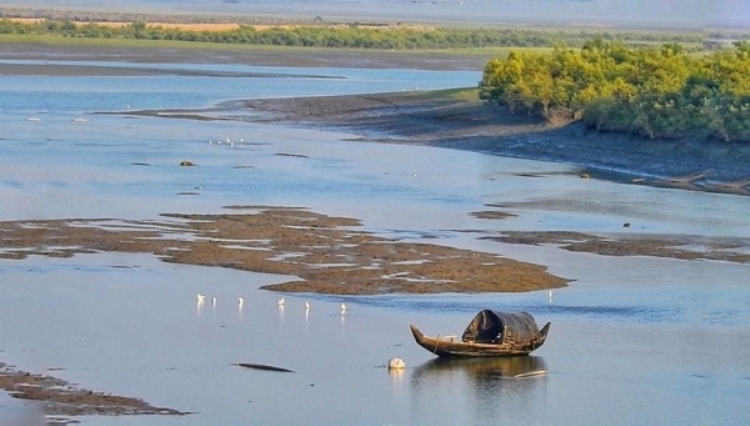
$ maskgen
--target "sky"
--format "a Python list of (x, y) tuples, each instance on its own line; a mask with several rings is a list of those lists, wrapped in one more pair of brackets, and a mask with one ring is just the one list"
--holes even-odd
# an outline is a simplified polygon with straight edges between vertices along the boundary
[(105, 2), (98, 0), (0, 0), (0, 6), (10, 6), (15, 7), (100, 9), (104, 7), (120, 11), (143, 12), (147, 11), (178, 12), (202, 12), (243, 15), (287, 15), (291, 17), (320, 16), (324, 18), (359, 18), (364, 21), (378, 18), (403, 21), (446, 21), (451, 22), (569, 24), (634, 26), (675, 28), (680, 27), (718, 27), (723, 26), (750, 27), (750, 0), (109, 0)]

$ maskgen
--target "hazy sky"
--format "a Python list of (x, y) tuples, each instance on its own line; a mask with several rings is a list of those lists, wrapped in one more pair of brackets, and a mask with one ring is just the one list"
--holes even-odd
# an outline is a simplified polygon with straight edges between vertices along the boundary
[(0, 5), (23, 7), (71, 7), (89, 9), (113, 8), (122, 11), (197, 11), (228, 14), (284, 14), (293, 16), (350, 17), (366, 19), (379, 18), (409, 21), (417, 20), (495, 22), (536, 22), (543, 23), (556, 22), (563, 23), (653, 25), (672, 27), (679, 26), (739, 26), (750, 27), (750, 0), (107, 0), (0, 0)]

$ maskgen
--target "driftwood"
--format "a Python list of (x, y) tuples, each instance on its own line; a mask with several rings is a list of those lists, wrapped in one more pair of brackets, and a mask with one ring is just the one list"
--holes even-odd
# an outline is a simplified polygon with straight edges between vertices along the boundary
[(233, 365), (249, 368), (268, 371), (285, 372), (294, 373), (294, 371), (284, 368), (273, 366), (261, 364), (249, 363), (234, 363)]

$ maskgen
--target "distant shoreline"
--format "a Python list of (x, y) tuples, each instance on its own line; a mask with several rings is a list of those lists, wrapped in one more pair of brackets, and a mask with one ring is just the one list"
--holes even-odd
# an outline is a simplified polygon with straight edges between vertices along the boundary
[[(431, 92), (405, 92), (401, 93), (286, 99), (256, 100), (221, 105), (217, 108), (250, 109), (266, 113), (264, 120), (300, 126), (340, 127), (360, 136), (360, 141), (419, 144), (505, 156), (570, 164), (580, 167), (582, 176), (639, 184), (750, 196), (750, 147), (735, 143), (651, 140), (626, 134), (593, 132), (578, 123), (562, 127), (551, 127), (539, 121), (475, 102), (454, 99)], [(184, 49), (116, 48), (7, 44), (0, 43), (0, 56), (7, 60), (114, 61), (140, 63), (229, 63), (263, 66), (307, 67), (394, 68), (434, 70), (480, 70), (489, 58), (448, 53), (428, 55), (400, 52), (287, 49), (283, 48), (214, 50)], [(167, 69), (149, 69), (137, 71), (126, 67), (0, 64), (0, 75), (106, 75), (110, 76), (172, 72)], [(186, 110), (181, 112), (196, 115), (194, 110)], [(157, 114), (146, 111), (141, 114)]]
[(235, 108), (265, 113), (265, 120), (305, 126), (342, 128), (360, 136), (359, 141), (415, 144), (485, 153), (495, 155), (570, 164), (579, 167), (582, 178), (599, 178), (634, 184), (742, 195), (750, 195), (750, 147), (745, 144), (706, 141), (668, 140), (654, 140), (618, 133), (602, 133), (587, 129), (582, 123), (577, 122), (561, 127), (550, 126), (540, 120), (511, 114), (504, 108), (488, 106), (479, 101), (455, 99), (437, 92), (405, 92), (397, 93), (245, 101)]
[[(436, 51), (397, 51), (305, 48), (270, 46), (249, 46), (222, 44), (215, 44), (209, 47), (182, 43), (178, 48), (165, 42), (151, 42), (147, 40), (133, 40), (131, 44), (112, 46), (97, 44), (98, 40), (74, 39), (85, 44), (51, 44), (43, 42), (17, 43), (5, 43), (0, 36), (0, 57), (4, 60), (49, 61), (123, 62), (149, 64), (153, 63), (206, 64), (215, 63), (257, 66), (304, 67), (335, 67), (381, 69), (397, 68), (442, 71), (480, 71), (494, 55), (490, 52), (477, 54)], [(0, 64), (0, 75), (131, 75), (116, 67), (78, 65), (53, 67), (49, 63), (47, 69), (29, 66)]]
[(619, 28), (650, 30), (666, 30), (747, 29), (746, 10), (740, 13), (709, 16), (698, 14), (681, 14), (687, 10), (677, 4), (655, 13), (630, 14), (632, 7), (622, 7), (603, 11), (590, 15), (580, 10), (576, 12), (565, 6), (556, 7), (543, 2), (529, 8), (498, 7), (493, 9), (467, 7), (472, 2), (415, 1), (389, 2), (390, 8), (371, 2), (357, 2), (342, 8), (339, 3), (320, 2), (313, 7), (305, 7), (299, 2), (292, 7), (288, 4), (282, 6), (271, 3), (251, 4), (230, 0), (223, 0), (207, 5), (183, 5), (180, 9), (165, 7), (166, 1), (137, 1), (127, 6), (105, 5), (98, 2), (78, 2), (78, 6), (58, 6), (51, 4), (37, 3), (36, 7), (18, 1), (0, 4), (0, 17), (27, 18), (81, 19), (103, 21), (126, 20), (160, 21), (225, 22), (238, 22), (252, 24), (311, 23), (319, 18), (329, 23), (345, 23), (390, 24), (401, 23), (460, 26), (506, 26), (590, 28), (608, 29)]

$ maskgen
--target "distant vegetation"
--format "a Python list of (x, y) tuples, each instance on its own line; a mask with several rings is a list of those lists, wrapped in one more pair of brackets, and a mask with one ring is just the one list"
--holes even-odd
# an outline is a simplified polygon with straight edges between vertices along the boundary
[[(516, 49), (506, 57), (494, 59), (487, 64), (479, 88), (479, 97), (489, 103), (507, 106), (511, 112), (542, 117), (552, 123), (564, 123), (579, 120), (598, 130), (637, 133), (652, 138), (704, 137), (729, 141), (750, 142), (750, 41), (741, 41), (746, 34), (716, 34), (697, 31), (608, 31), (603, 29), (465, 28), (441, 28), (394, 25), (324, 24), (317, 17), (315, 22), (304, 25), (255, 26), (238, 23), (235, 28), (216, 30), (199, 30), (136, 21), (120, 24), (109, 22), (78, 22), (71, 20), (36, 19), (26, 20), (0, 19), (0, 34), (13, 35), (15, 40), (26, 35), (61, 40), (77, 39), (162, 40), (203, 43), (395, 50), (418, 50), (510, 47)], [(529, 52), (532, 47), (550, 47), (550, 54)]]
[(750, 41), (735, 42), (733, 48), (702, 55), (688, 54), (679, 43), (666, 44), (658, 48), (632, 49), (619, 42), (608, 42), (599, 38), (585, 43), (579, 50), (558, 45), (550, 54), (513, 52), (506, 58), (493, 59), (486, 65), (480, 85), (480, 98), (490, 103), (507, 106), (512, 113), (527, 114), (542, 117), (553, 123), (564, 123), (582, 119), (588, 126), (600, 130), (636, 133), (651, 138), (672, 138), (699, 137), (730, 141), (750, 142)]
[[(22, 21), (3, 19), (0, 23), (0, 34), (27, 34), (77, 38), (103, 38), (169, 40), (240, 44), (340, 48), (380, 49), (384, 50), (437, 49), (480, 47), (550, 47), (563, 41), (567, 46), (581, 46), (593, 37), (593, 30), (579, 30), (567, 29), (553, 30), (522, 28), (423, 28), (412, 26), (391, 25), (387, 26), (350, 24), (346, 25), (334, 25), (314, 24), (290, 26), (275, 26), (259, 29), (254, 26), (240, 24), (238, 28), (218, 31), (204, 31), (169, 28), (137, 21), (125, 25), (117, 26), (106, 23), (79, 23), (69, 20), (32, 20)], [(618, 40), (630, 45), (641, 44), (656, 44), (678, 42), (698, 48), (707, 40), (704, 32), (676, 32), (614, 31), (596, 30), (596, 34), (604, 40)]]

